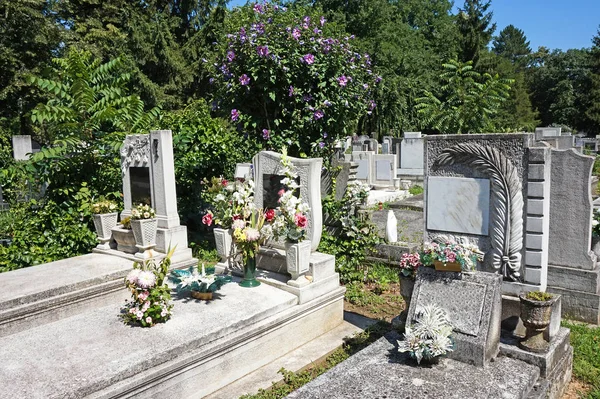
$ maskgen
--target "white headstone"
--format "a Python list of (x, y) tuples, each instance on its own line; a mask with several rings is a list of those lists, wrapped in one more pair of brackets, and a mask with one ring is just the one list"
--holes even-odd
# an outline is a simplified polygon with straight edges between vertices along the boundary
[(253, 178), (252, 168), (252, 164), (250, 163), (238, 163), (235, 170), (234, 177), (236, 179), (242, 179)]
[(29, 154), (33, 153), (32, 146), (31, 135), (12, 135), (13, 153), (15, 160), (28, 160), (30, 156)]

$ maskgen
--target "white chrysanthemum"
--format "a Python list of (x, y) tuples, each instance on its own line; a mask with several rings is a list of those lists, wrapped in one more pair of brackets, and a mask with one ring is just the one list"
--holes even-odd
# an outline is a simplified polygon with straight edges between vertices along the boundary
[(156, 277), (153, 272), (147, 271), (141, 271), (137, 279), (137, 284), (142, 288), (149, 288), (153, 287), (156, 282)]
[(128, 274), (126, 278), (127, 281), (132, 284), (136, 284), (139, 275), (141, 271), (142, 270), (136, 269), (132, 269)]
[(597, 226), (600, 222), (596, 220), (592, 220), (592, 225), (593, 227)]
[(248, 242), (254, 242), (259, 240), (260, 238), (260, 233), (257, 229), (248, 227), (246, 230), (246, 238)]
[(303, 202), (298, 205), (298, 210), (303, 213), (307, 213), (310, 209), (309, 205), (306, 203)]
[(266, 224), (262, 227), (261, 232), (261, 234), (266, 237), (269, 237), (273, 235), (273, 228), (270, 224)]
[(241, 229), (245, 228), (246, 223), (245, 221), (241, 219), (238, 219), (233, 221), (232, 226), (233, 229)]

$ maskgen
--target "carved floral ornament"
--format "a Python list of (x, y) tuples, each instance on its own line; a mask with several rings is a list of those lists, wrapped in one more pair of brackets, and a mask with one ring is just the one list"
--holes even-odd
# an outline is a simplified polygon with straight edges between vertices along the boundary
[(150, 142), (149, 135), (135, 135), (131, 136), (127, 136), (120, 151), (121, 159), (121, 166), (123, 177), (127, 172), (128, 168), (133, 164), (146, 164), (149, 162), (150, 152)]
[(523, 206), (522, 185), (516, 168), (508, 158), (494, 147), (472, 143), (461, 143), (442, 151), (435, 161), (433, 165), (441, 166), (459, 163), (469, 166), (489, 176), (491, 183), (491, 204), (493, 211), (491, 217), (491, 250), (486, 256), (492, 256), (492, 264), (495, 269), (501, 271), (504, 277), (514, 281), (520, 281), (521, 253), (523, 242)]

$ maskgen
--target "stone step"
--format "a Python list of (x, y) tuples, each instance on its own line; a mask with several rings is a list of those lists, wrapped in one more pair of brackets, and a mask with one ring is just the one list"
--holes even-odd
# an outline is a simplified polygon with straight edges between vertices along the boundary
[[(93, 253), (0, 274), (0, 284), (3, 288), (0, 292), (0, 337), (52, 322), (99, 307), (114, 303), (118, 303), (129, 297), (122, 280), (133, 267), (133, 260), (105, 254)], [(192, 258), (172, 265), (174, 267), (186, 267), (198, 261)]]
[(123, 324), (118, 316), (120, 305), (116, 303), (0, 338), (0, 387), (0, 398), (72, 398), (91, 397), (95, 398), (148, 397), (203, 397), (257, 369), (338, 326), (342, 322), (344, 289), (340, 287), (307, 303), (299, 305), (297, 296), (266, 284), (250, 289), (231, 283), (223, 286), (214, 300), (207, 302), (184, 299), (174, 300), (173, 318), (166, 323), (150, 328), (133, 327)]

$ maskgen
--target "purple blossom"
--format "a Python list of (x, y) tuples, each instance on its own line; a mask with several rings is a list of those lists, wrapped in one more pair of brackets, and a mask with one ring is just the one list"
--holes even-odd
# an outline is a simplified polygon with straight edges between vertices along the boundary
[(308, 29), (309, 27), (310, 22), (310, 18), (309, 16), (305, 16), (303, 19), (303, 23), (302, 25), (304, 29)]
[(301, 32), (298, 28), (294, 28), (292, 32), (292, 35), (295, 40), (299, 40), (299, 39), (301, 36)]
[(327, 138), (328, 136), (329, 135), (325, 132), (323, 132), (323, 138)]
[(332, 105), (332, 104), (329, 100), (325, 100), (324, 103), (325, 106), (328, 107)]
[(243, 26), (240, 30), (240, 35), (239, 33), (240, 41), (243, 43), (247, 40), (246, 31), (244, 27)]
[(239, 118), (239, 111), (236, 109), (232, 109), (231, 112), (231, 120), (233, 121), (237, 121)]
[(264, 9), (262, 5), (258, 3), (256, 3), (253, 7), (254, 12), (261, 14), (265, 13), (264, 12)]
[(242, 86), (245, 86), (249, 84), (250, 82), (250, 78), (245, 74), (244, 74), (240, 76), (239, 80)]
[(366, 91), (369, 87), (369, 85), (365, 83), (364, 85), (363, 83), (363, 87)]
[(262, 131), (263, 135), (263, 139), (265, 140), (269, 140), (270, 138), (270, 131), (266, 129), (263, 129)]
[(268, 46), (262, 46), (262, 45), (257, 47), (257, 52), (259, 56), (264, 57), (268, 56), (269, 53)]
[(319, 144), (318, 144), (321, 149), (325, 147), (325, 143), (323, 142), (319, 142)]
[(318, 120), (324, 117), (324, 115), (323, 111), (319, 110), (316, 110), (313, 115), (314, 119), (317, 120)]
[(290, 97), (294, 96), (294, 87), (290, 85), (288, 93)]
[(210, 78), (209, 80), (209, 84), (211, 85), (214, 84), (215, 79), (214, 78)]
[(322, 17), (321, 15), (320, 20), (320, 25), (323, 26), (324, 26), (324, 25), (326, 21), (326, 20), (323, 15)]
[[(319, 34), (323, 32), (320, 29), (316, 28), (314, 28), (313, 31), (314, 33), (318, 35)], [(310, 38), (313, 40), (314, 40), (314, 38)]]
[(373, 110), (376, 106), (376, 104), (374, 100), (370, 100), (369, 103), (369, 110)]
[(308, 102), (312, 100), (312, 96), (311, 95), (305, 94), (303, 97), (303, 101)]
[(375, 80), (375, 83), (378, 83), (382, 81), (382, 77), (381, 76), (377, 76)]
[(229, 50), (228, 52), (227, 50), (227, 59), (230, 63), (231, 62), (235, 59), (235, 54), (233, 50)]
[(339, 84), (341, 87), (345, 87), (347, 84), (349, 80), (344, 74), (337, 79)]
[(310, 65), (314, 63), (314, 55), (313, 55), (309, 53), (309, 54), (304, 55), (302, 58), (303, 62), (307, 64), (308, 65)]

